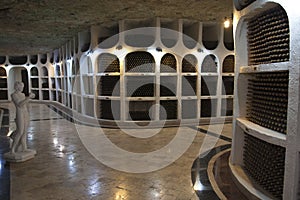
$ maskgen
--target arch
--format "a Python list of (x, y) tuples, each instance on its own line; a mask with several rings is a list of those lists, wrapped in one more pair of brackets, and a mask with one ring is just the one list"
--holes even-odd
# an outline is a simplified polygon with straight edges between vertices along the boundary
[(222, 72), (225, 73), (234, 73), (234, 66), (235, 60), (234, 55), (229, 55), (225, 57), (223, 61), (222, 68)]
[(161, 72), (166, 72), (170, 73), (171, 72), (176, 73), (177, 71), (177, 64), (175, 56), (169, 53), (168, 53), (164, 55), (161, 60), (160, 65), (160, 72), (163, 73)]
[(61, 74), (60, 65), (56, 65), (55, 69), (56, 75), (57, 76), (61, 76)]
[(275, 5), (271, 9), (266, 10), (255, 16), (250, 18), (247, 23), (248, 27), (247, 37), (248, 45), (248, 65), (254, 65), (272, 63), (289, 61), (290, 53), (290, 39), (289, 20), (287, 14), (283, 8), (279, 4), (271, 3)]
[(198, 62), (197, 58), (193, 55), (191, 54), (187, 54), (189, 55), (185, 55), (182, 61), (182, 72), (197, 72), (197, 66)]
[(206, 23), (208, 24), (203, 24), (202, 37), (202, 42), (205, 48), (209, 50), (211, 50), (216, 49), (219, 43), (219, 36), (220, 28), (218, 24)]
[(126, 72), (155, 72), (155, 62), (154, 57), (150, 53), (142, 51), (135, 51), (137, 52), (132, 52), (126, 55), (125, 60), (125, 68)]
[(212, 54), (210, 54), (206, 56), (203, 61), (201, 68), (201, 72), (206, 73), (216, 73), (217, 71), (218, 64), (216, 56)]
[(0, 56), (0, 64), (4, 64), (6, 61), (6, 56)]
[(39, 76), (38, 70), (37, 67), (32, 67), (30, 71), (31, 76)]
[(97, 59), (98, 73), (109, 72), (120, 72), (120, 62), (117, 56), (113, 54), (107, 53), (103, 53), (99, 55)]
[(23, 65), (27, 63), (27, 56), (25, 55), (23, 56), (9, 56), (9, 60), (10, 64), (15, 65)]
[(0, 76), (7, 76), (6, 71), (4, 68), (0, 67)]
[(41, 68), (42, 76), (48, 76), (48, 71), (47, 67), (44, 66)]

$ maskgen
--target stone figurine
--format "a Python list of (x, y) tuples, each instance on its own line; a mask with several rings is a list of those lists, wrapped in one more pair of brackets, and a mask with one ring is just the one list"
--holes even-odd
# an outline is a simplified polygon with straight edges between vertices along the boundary
[(17, 81), (16, 80), (14, 87), (15, 91), (11, 95), (12, 102), (14, 103), (16, 110), (16, 116), (15, 120), (16, 126), (16, 130), (11, 134), (12, 142), (10, 152), (4, 154), (4, 158), (8, 161), (15, 162), (22, 162), (27, 160), (33, 158), (36, 153), (36, 151), (35, 150), (31, 150), (27, 148), (27, 131), (29, 123), (29, 114), (27, 109), (27, 105), (30, 99), (35, 97), (36, 96), (32, 93), (31, 92), (27, 98), (24, 93), (22, 93), (24, 86), (23, 82)]

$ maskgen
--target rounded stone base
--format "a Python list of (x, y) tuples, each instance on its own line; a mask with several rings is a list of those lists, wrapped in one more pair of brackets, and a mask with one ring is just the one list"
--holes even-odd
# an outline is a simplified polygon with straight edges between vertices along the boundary
[(23, 152), (15, 152), (17, 153), (8, 152), (4, 154), (4, 159), (9, 162), (24, 162), (31, 159), (36, 155), (36, 151), (31, 149), (29, 149)]

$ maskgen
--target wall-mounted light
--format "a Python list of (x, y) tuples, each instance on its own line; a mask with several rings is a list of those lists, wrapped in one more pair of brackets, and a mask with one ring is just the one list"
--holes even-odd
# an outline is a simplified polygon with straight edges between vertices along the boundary
[(224, 28), (229, 28), (231, 24), (231, 22), (229, 18), (225, 17), (224, 22)]

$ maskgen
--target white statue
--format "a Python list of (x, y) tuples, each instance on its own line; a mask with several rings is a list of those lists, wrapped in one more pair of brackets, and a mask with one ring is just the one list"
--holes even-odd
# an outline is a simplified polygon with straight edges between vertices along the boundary
[(15, 91), (11, 95), (11, 97), (16, 109), (16, 116), (15, 121), (16, 125), (16, 129), (11, 136), (12, 140), (13, 140), (12, 143), (11, 147), (10, 152), (4, 154), (4, 158), (9, 161), (16, 162), (21, 162), (29, 159), (33, 157), (36, 153), (36, 151), (27, 149), (27, 131), (29, 123), (29, 114), (27, 108), (27, 104), (31, 98), (33, 98), (36, 96), (32, 93), (31, 92), (27, 98), (24, 93), (22, 93), (24, 86), (23, 82), (17, 81), (16, 80), (14, 87)]

